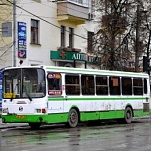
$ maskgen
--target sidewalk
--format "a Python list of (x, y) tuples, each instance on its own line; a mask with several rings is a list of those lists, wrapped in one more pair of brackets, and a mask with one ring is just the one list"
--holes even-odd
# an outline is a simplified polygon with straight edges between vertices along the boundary
[(2, 118), (0, 118), (0, 129), (13, 128), (18, 127), (22, 126), (20, 127), (28, 126), (28, 123), (2, 123)]
[(149, 115), (148, 115), (141, 117), (136, 117), (135, 116), (134, 121), (137, 120), (142, 119), (146, 119), (151, 120), (151, 114)]

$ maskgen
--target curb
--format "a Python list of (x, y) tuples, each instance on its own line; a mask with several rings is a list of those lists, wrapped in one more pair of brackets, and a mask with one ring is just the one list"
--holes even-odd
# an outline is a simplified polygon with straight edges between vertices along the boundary
[(134, 120), (145, 119), (150, 119), (151, 121), (151, 115), (147, 116), (141, 117), (137, 117), (133, 118)]
[(0, 130), (3, 129), (11, 128), (22, 127), (27, 127), (29, 125), (23, 125), (17, 124), (19, 125), (13, 125), (8, 123), (7, 125), (5, 124), (6, 125), (0, 124)]
[(28, 123), (2, 123), (2, 119), (0, 117), (0, 129), (12, 128), (19, 127), (25, 127), (29, 126)]

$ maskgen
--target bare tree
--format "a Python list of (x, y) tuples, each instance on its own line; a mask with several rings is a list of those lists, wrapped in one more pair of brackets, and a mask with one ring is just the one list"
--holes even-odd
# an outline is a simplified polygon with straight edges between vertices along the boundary
[(147, 12), (150, 12), (149, 8), (150, 4), (150, 0), (143, 2), (144, 1), (128, 0), (96, 0), (95, 5), (99, 7), (96, 8), (96, 13), (98, 26), (97, 26), (94, 38), (94, 41), (95, 53), (101, 57), (100, 62), (100, 68), (106, 69), (119, 70), (126, 70), (130, 71), (130, 67), (134, 66), (136, 68), (132, 70), (138, 71), (142, 61), (142, 57), (145, 53), (147, 47), (146, 47), (148, 36), (148, 31), (145, 25), (146, 24), (146, 20), (144, 20), (144, 15), (148, 17), (149, 13), (145, 13), (144, 8), (147, 9)]
[(12, 11), (12, 6), (5, 0), (0, 0), (0, 66), (6, 66), (6, 60), (10, 60), (8, 56), (11, 54), (9, 53), (12, 53), (11, 49), (13, 45), (11, 37), (7, 37), (3, 36), (3, 33), (6, 32), (7, 29), (2, 28), (3, 23), (12, 22), (13, 18), (12, 17), (13, 12)]

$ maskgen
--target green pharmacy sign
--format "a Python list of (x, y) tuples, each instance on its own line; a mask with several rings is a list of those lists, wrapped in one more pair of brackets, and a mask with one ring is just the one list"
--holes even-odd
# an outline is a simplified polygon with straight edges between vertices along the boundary
[(83, 62), (87, 61), (88, 63), (92, 63), (97, 62), (99, 58), (94, 56), (91, 56), (85, 53), (81, 53), (69, 51), (50, 51), (50, 58), (51, 60), (60, 61), (65, 61), (72, 62), (74, 61), (79, 62)]

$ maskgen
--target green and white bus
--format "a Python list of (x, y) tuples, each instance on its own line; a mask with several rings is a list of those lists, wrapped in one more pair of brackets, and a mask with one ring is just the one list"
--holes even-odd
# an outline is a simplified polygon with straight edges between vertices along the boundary
[(3, 123), (28, 123), (33, 128), (39, 128), (41, 124), (63, 123), (71, 127), (76, 127), (79, 122), (114, 119), (120, 121), (120, 122), (131, 123), (133, 118), (148, 115), (150, 112), (150, 82), (148, 74), (141, 73), (114, 71), (89, 69), (49, 66), (29, 66), (27, 67), (16, 67), (6, 68), (3, 72), (3, 83), (2, 116)]

